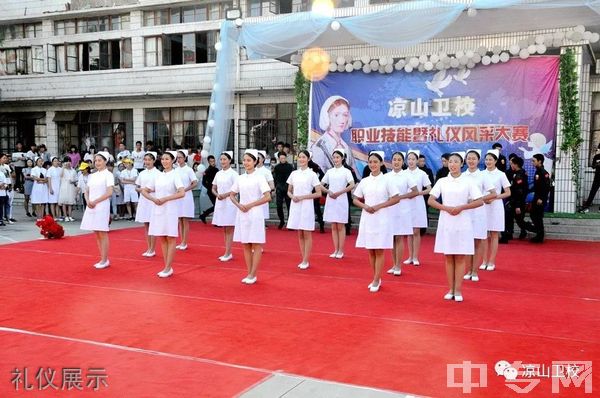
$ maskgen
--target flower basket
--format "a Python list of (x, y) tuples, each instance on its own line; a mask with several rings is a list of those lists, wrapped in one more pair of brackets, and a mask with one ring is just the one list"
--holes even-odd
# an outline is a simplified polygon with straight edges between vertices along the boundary
[(36, 222), (36, 226), (40, 227), (40, 232), (45, 238), (50, 239), (61, 239), (64, 235), (64, 230), (62, 226), (57, 223), (51, 216), (46, 216)]

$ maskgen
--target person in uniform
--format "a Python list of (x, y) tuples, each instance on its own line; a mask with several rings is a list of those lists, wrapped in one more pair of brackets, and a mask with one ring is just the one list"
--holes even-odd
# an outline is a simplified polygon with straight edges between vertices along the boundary
[(284, 201), (288, 211), (288, 219), (290, 209), (291, 201), (287, 194), (288, 187), (286, 181), (294, 170), (293, 165), (288, 162), (286, 153), (283, 150), (278, 152), (278, 161), (273, 170), (273, 175), (276, 192), (276, 201), (278, 218), (280, 219), (278, 229), (282, 229), (285, 224), (285, 221), (283, 207)]
[(287, 181), (288, 187), (288, 196), (291, 200), (290, 213), (288, 219), (287, 228), (293, 230), (297, 230), (302, 260), (297, 267), (301, 269), (307, 269), (309, 265), (310, 254), (312, 249), (312, 232), (315, 228), (315, 219), (313, 199), (321, 197), (321, 185), (318, 177), (308, 166), (308, 162), (310, 158), (310, 153), (306, 150), (301, 150), (298, 155), (298, 168), (292, 172)]
[(409, 257), (402, 263), (407, 265), (410, 264), (417, 266), (421, 265), (418, 258), (421, 244), (421, 228), (427, 228), (428, 224), (427, 213), (424, 196), (428, 194), (431, 189), (431, 182), (426, 173), (417, 167), (420, 151), (416, 150), (408, 150), (407, 155), (408, 168), (405, 171), (417, 185), (418, 195), (410, 199), (412, 208), (411, 215), (413, 227), (413, 235), (407, 238)]
[[(506, 230), (514, 231), (514, 222), (516, 222), (520, 229), (519, 239), (521, 240), (527, 238), (527, 232), (524, 220), (526, 199), (528, 192), (528, 177), (526, 172), (523, 168), (524, 162), (523, 158), (516, 156), (509, 158), (509, 165), (512, 171), (511, 194), (507, 208), (510, 209), (509, 215), (506, 220), (509, 225), (506, 226)], [(512, 232), (510, 232), (507, 238), (512, 239)]]
[(584, 203), (580, 211), (584, 213), (587, 213), (592, 205), (595, 197), (600, 187), (600, 145), (599, 143), (591, 163), (591, 167), (594, 171), (594, 177), (590, 191), (588, 197)]
[(195, 173), (192, 168), (188, 166), (187, 162), (188, 150), (178, 149), (177, 154), (175, 171), (177, 172), (184, 187), (185, 195), (182, 199), (178, 201), (179, 209), (179, 227), (181, 240), (180, 244), (176, 246), (176, 249), (181, 250), (186, 250), (188, 246), (189, 228), (189, 219), (194, 218), (195, 212), (195, 205), (192, 190), (198, 185), (198, 180)]
[(233, 151), (224, 151), (220, 156), (221, 170), (215, 176), (213, 182), (212, 191), (216, 198), (214, 214), (213, 215), (212, 224), (218, 226), (223, 227), (224, 231), (225, 245), (225, 253), (218, 259), (224, 262), (229, 261), (233, 258), (232, 251), (232, 245), (235, 223), (238, 210), (231, 200), (231, 188), (236, 183), (239, 176), (237, 172), (231, 168), (231, 164), (233, 156)]
[[(241, 280), (243, 284), (253, 284), (257, 282), (257, 273), (262, 253), (262, 245), (266, 242), (265, 223), (264, 213), (261, 206), (271, 201), (271, 190), (264, 176), (257, 173), (256, 168), (259, 156), (257, 149), (246, 149), (243, 159), (243, 165), (246, 173), (239, 176), (231, 188), (230, 198), (239, 211), (237, 212), (233, 240), (242, 243), (244, 248), (244, 256), (248, 273), (246, 277)], [(236, 197), (239, 193), (239, 202)]]
[(180, 209), (178, 200), (185, 196), (184, 186), (179, 175), (173, 167), (177, 155), (177, 151), (166, 151), (161, 158), (161, 162), (163, 169), (156, 177), (154, 183), (154, 188), (145, 188), (141, 191), (143, 196), (154, 203), (149, 225), (149, 235), (156, 237), (162, 237), (161, 244), (164, 263), (164, 269), (156, 274), (160, 278), (166, 278), (172, 276), (174, 272), (172, 265), (176, 249), (175, 248), (177, 238), (179, 230), (179, 221)]
[(532, 223), (526, 223), (526, 229), (536, 234), (530, 241), (534, 243), (543, 243), (544, 239), (544, 226), (543, 222), (544, 214), (544, 209), (547, 203), (551, 187), (551, 181), (549, 173), (543, 168), (544, 160), (544, 156), (541, 154), (534, 154), (532, 160), (533, 164), (536, 169), (533, 188), (534, 196), (532, 201), (530, 214)]
[[(474, 282), (479, 281), (478, 270), (478, 266), (483, 262), (483, 256), (487, 249), (488, 228), (487, 221), (487, 212), (484, 205), (467, 211), (470, 213), (474, 237), (474, 254), (471, 258), (467, 260), (467, 272), (464, 276), (464, 280), (470, 280)], [(469, 149), (466, 153), (466, 161), (468, 168), (463, 175), (476, 185), (483, 196), (482, 201), (489, 202), (496, 197), (496, 186), (487, 178), (485, 173), (478, 169), (481, 153), (480, 149)]]
[(370, 264), (373, 269), (373, 280), (368, 286), (369, 292), (378, 292), (381, 287), (381, 274), (385, 259), (384, 250), (393, 248), (393, 232), (391, 222), (390, 208), (399, 202), (399, 194), (397, 186), (389, 181), (380, 170), (384, 160), (384, 151), (372, 151), (368, 157), (368, 166), (371, 171), (369, 176), (361, 180), (354, 192), (354, 204), (362, 209), (356, 245), (368, 250)]
[(392, 231), (394, 238), (392, 256), (393, 266), (386, 272), (395, 276), (401, 276), (401, 263), (403, 255), (405, 236), (412, 236), (413, 232), (411, 217), (411, 206), (410, 199), (418, 195), (417, 185), (408, 174), (403, 170), (405, 154), (401, 152), (394, 152), (392, 159), (392, 171), (386, 174), (391, 183), (397, 187), (399, 194), (399, 202), (390, 208), (390, 221), (392, 224)]
[(81, 223), (80, 228), (84, 230), (94, 231), (97, 244), (99, 248), (101, 260), (93, 266), (98, 269), (102, 269), (107, 267), (111, 264), (108, 258), (109, 246), (109, 240), (108, 236), (110, 215), (110, 199), (112, 196), (114, 185), (114, 176), (107, 168), (107, 164), (110, 154), (105, 151), (100, 151), (94, 157), (94, 163), (96, 172), (90, 175), (86, 185), (86, 189), (84, 194), (87, 206), (84, 213)]
[(219, 170), (215, 165), (216, 163), (215, 157), (213, 155), (209, 155), (207, 159), (208, 165), (204, 173), (202, 180), (202, 185), (207, 191), (207, 195), (213, 205), (202, 212), (199, 217), (202, 222), (206, 224), (206, 217), (211, 214), (214, 210), (214, 206), (217, 198), (213, 195), (212, 188), (214, 178)]
[(136, 191), (140, 194), (135, 221), (144, 224), (145, 236), (146, 238), (147, 250), (141, 255), (145, 257), (153, 257), (156, 255), (155, 250), (155, 237), (149, 234), (149, 226), (154, 204), (154, 202), (146, 198), (141, 192), (145, 189), (154, 190), (155, 181), (160, 172), (154, 166), (156, 160), (157, 152), (149, 151), (145, 153), (143, 161), (144, 163), (145, 169), (140, 172), (136, 180)]
[[(475, 252), (474, 245), (474, 239), (473, 224), (471, 220), (472, 213), (466, 210), (474, 209), (483, 205), (482, 194), (472, 178), (467, 177), (461, 173), (465, 153), (452, 153), (449, 158), (449, 175), (439, 180), (430, 192), (429, 205), (440, 210), (440, 214), (434, 248), (434, 252), (444, 254), (447, 280), (450, 289), (443, 299), (463, 302), (462, 283), (468, 256), (472, 256)], [(443, 203), (437, 201), (441, 196)]]
[(504, 208), (503, 199), (510, 197), (511, 193), (510, 188), (510, 184), (504, 172), (503, 172), (496, 167), (500, 154), (497, 149), (491, 149), (487, 151), (485, 159), (486, 170), (483, 172), (486, 179), (488, 179), (495, 187), (496, 196), (492, 199), (486, 201), (485, 208), (487, 212), (488, 236), (488, 242), (487, 249), (484, 254), (483, 262), (479, 267), (480, 270), (486, 270), (491, 271), (495, 269), (495, 263), (498, 247), (499, 233), (505, 230)]
[(335, 166), (327, 171), (321, 181), (323, 189), (327, 196), (324, 208), (323, 220), (330, 223), (331, 227), (334, 251), (329, 257), (340, 259), (344, 257), (344, 246), (346, 235), (345, 225), (347, 221), (348, 215), (349, 203), (347, 193), (351, 192), (355, 185), (351, 171), (343, 166), (343, 161), (345, 152), (342, 148), (334, 150), (332, 157)]

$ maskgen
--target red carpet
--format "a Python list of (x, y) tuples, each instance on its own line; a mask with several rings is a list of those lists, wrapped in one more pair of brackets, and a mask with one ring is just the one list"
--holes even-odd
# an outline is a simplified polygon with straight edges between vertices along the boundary
[[(222, 230), (193, 222), (190, 249), (176, 254), (173, 277), (162, 281), (154, 274), (162, 268), (162, 258), (145, 259), (139, 255), (145, 250), (142, 228), (110, 232), (110, 269), (96, 270), (90, 266), (97, 261), (97, 247), (91, 235), (48, 241), (39, 240), (0, 247), (2, 273), (0, 279), (1, 397), (15, 395), (11, 370), (28, 368), (30, 385), (38, 389), (35, 373), (42, 366), (56, 369), (55, 384), (61, 385), (61, 368), (81, 368), (84, 373), (89, 368), (105, 368), (109, 388), (83, 390), (100, 396), (163, 397), (234, 397), (275, 371), (428, 396), (445, 397), (464, 396), (460, 388), (447, 388), (446, 364), (468, 362), (487, 364), (488, 387), (472, 389), (471, 397), (518, 397), (492, 369), (498, 360), (550, 365), (554, 361), (590, 361), (599, 358), (600, 247), (599, 243), (550, 241), (541, 246), (516, 241), (500, 246), (496, 272), (481, 272), (481, 283), (464, 282), (464, 303), (446, 302), (441, 297), (447, 292), (442, 256), (432, 254), (433, 236), (424, 237), (420, 267), (404, 266), (402, 277), (385, 276), (381, 291), (374, 295), (367, 290), (371, 275), (365, 251), (353, 248), (355, 235), (348, 237), (345, 259), (330, 260), (331, 235), (315, 233), (311, 269), (298, 270), (299, 251), (295, 232), (269, 229), (258, 283), (250, 287), (239, 282), (246, 275), (240, 246), (235, 246), (233, 262), (221, 263), (216, 259), (222, 252)], [(544, 378), (527, 396), (551, 396), (552, 381)], [(562, 387), (559, 396), (588, 396), (582, 387)], [(63, 391), (46, 390), (42, 396), (65, 395)], [(596, 371), (596, 389), (600, 385)]]

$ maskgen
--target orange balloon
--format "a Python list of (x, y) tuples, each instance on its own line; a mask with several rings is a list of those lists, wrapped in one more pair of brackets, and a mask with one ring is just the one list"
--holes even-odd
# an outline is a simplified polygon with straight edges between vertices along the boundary
[(329, 70), (330, 57), (328, 53), (320, 48), (311, 48), (303, 53), (301, 64), (301, 71), (307, 80), (316, 81), (321, 80), (328, 74)]

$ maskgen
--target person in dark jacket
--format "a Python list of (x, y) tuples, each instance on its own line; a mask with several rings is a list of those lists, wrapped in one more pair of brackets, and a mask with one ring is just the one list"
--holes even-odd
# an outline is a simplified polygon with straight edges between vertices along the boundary
[[(518, 239), (524, 239), (527, 235), (526, 226), (524, 221), (525, 209), (525, 203), (528, 192), (528, 177), (526, 172), (523, 168), (524, 163), (523, 159), (515, 155), (510, 158), (509, 163), (511, 170), (511, 189), (511, 195), (508, 199), (505, 205), (505, 222), (506, 226), (505, 231), (500, 239), (500, 243), (506, 243), (513, 238), (514, 228), (514, 221), (516, 221), (521, 231)], [(507, 170), (507, 176), (509, 174)]]
[[(348, 222), (346, 225), (346, 236), (350, 235), (352, 226), (351, 209), (353, 205), (353, 201), (352, 192), (347, 192), (349, 204), (348, 209)], [(349, 169), (352, 175), (355, 184), (358, 184), (359, 180), (356, 174), (355, 170), (346, 163), (346, 155), (344, 155), (343, 163), (342, 163), (345, 168)], [(368, 167), (365, 168), (368, 169)], [(382, 171), (383, 173), (383, 168)]]
[(592, 161), (591, 166), (595, 171), (595, 173), (591, 189), (589, 195), (587, 199), (584, 203), (582, 207), (581, 212), (585, 213), (589, 212), (589, 209), (592, 205), (594, 199), (600, 187), (600, 143), (596, 149), (596, 153)]
[[(325, 233), (324, 226), (323, 215), (320, 202), (320, 198), (316, 198), (314, 201), (314, 208), (317, 221), (320, 227), (320, 233)], [(308, 167), (314, 171), (317, 175), (320, 182), (324, 176), (324, 173), (317, 163), (313, 162), (311, 158), (308, 162)]]
[[(427, 167), (426, 162), (426, 158), (424, 155), (420, 154), (419, 156), (417, 165), (419, 169), (420, 169), (426, 173), (430, 181), (433, 183), (434, 179), (433, 173), (431, 168)], [(423, 197), (425, 201), (426, 207), (426, 213), (428, 219), (429, 207), (430, 209), (430, 207), (428, 203), (429, 195), (424, 195)], [(421, 228), (420, 230), (420, 234), (423, 235), (427, 232), (427, 228)]]
[(437, 172), (435, 178), (435, 182), (439, 181), (440, 179), (448, 176), (449, 172), (448, 164), (448, 160), (450, 155), (450, 153), (445, 153), (441, 155), (441, 162), (442, 166)]
[(495, 143), (492, 145), (492, 149), (496, 149), (498, 150), (500, 154), (496, 163), (496, 168), (505, 173), (506, 173), (507, 169), (507, 161), (506, 157), (502, 154), (502, 145), (499, 143)]
[(530, 214), (532, 222), (526, 224), (526, 229), (537, 234), (529, 241), (535, 243), (543, 243), (544, 239), (544, 226), (543, 221), (544, 213), (544, 209), (547, 203), (551, 187), (551, 180), (549, 174), (543, 167), (544, 157), (542, 154), (534, 154), (532, 160), (536, 169), (533, 188), (534, 196), (532, 201)]
[(212, 204), (212, 206), (204, 211), (199, 217), (202, 222), (206, 224), (206, 217), (212, 213), (214, 209), (216, 198), (212, 190), (213, 181), (218, 171), (219, 171), (215, 165), (216, 161), (214, 156), (210, 155), (207, 159), (209, 165), (206, 170), (203, 176), (202, 180), (202, 184), (207, 190), (207, 194)]
[(287, 207), (288, 215), (289, 215), (291, 200), (287, 194), (288, 188), (287, 179), (294, 170), (294, 168), (291, 164), (287, 162), (287, 155), (282, 149), (278, 154), (278, 161), (273, 170), (273, 176), (275, 185), (277, 213), (280, 221), (278, 229), (282, 229), (285, 224), (283, 206), (284, 200)]

